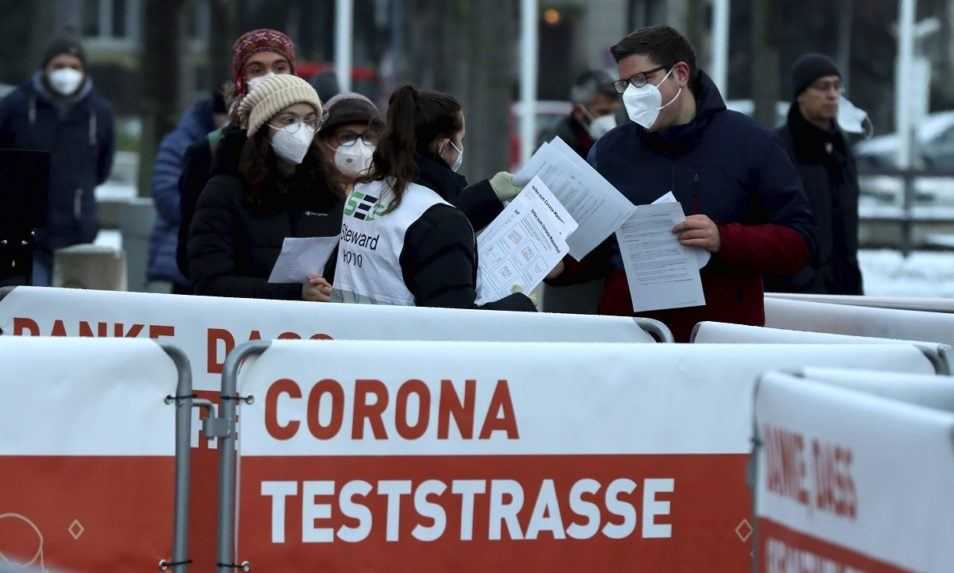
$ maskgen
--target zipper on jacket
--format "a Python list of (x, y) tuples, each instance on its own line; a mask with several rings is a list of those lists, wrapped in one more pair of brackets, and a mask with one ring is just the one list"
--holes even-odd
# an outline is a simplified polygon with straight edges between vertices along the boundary
[(82, 198), (83, 190), (80, 188), (76, 188), (74, 195), (74, 218), (78, 220), (81, 218), (82, 212)]
[(96, 146), (97, 126), (97, 117), (95, 108), (91, 110), (89, 125), (89, 140), (90, 146), (94, 147)]
[(31, 126), (36, 124), (36, 98), (31, 96), (29, 100), (28, 115), (29, 122)]

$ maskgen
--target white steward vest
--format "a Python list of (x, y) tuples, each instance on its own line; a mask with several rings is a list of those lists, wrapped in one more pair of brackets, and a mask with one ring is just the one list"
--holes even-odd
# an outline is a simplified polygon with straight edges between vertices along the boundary
[(332, 300), (342, 302), (399, 305), (415, 305), (414, 296), (405, 284), (400, 263), (406, 232), (431, 206), (447, 203), (436, 192), (422, 185), (409, 183), (399, 206), (392, 211), (386, 212), (395, 197), (388, 181), (375, 181), (356, 185), (347, 198), (344, 209)]

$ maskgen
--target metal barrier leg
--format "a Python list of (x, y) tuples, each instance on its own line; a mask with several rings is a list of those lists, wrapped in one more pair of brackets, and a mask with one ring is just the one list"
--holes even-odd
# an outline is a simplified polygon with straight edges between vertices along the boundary
[(271, 346), (269, 341), (255, 341), (241, 344), (227, 356), (222, 375), (221, 402), (217, 417), (208, 419), (207, 434), (212, 433), (218, 440), (219, 464), (219, 478), (217, 548), (217, 572), (222, 573), (232, 573), (236, 569), (251, 571), (250, 563), (237, 563), (235, 547), (236, 499), (236, 464), (237, 460), (236, 441), (236, 401), (242, 399), (237, 392), (237, 380), (239, 367), (246, 358), (264, 353)]
[(158, 568), (163, 571), (171, 570), (175, 573), (185, 573), (191, 561), (188, 556), (190, 480), (191, 470), (191, 411), (193, 407), (191, 365), (186, 354), (175, 346), (163, 344), (162, 348), (173, 361), (178, 372), (176, 396), (166, 398), (167, 403), (175, 402), (176, 412), (175, 481), (175, 500), (172, 553), (171, 562), (161, 561)]

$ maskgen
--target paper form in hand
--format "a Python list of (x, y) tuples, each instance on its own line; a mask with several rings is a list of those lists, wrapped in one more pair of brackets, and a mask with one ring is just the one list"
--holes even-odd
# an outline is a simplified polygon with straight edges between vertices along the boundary
[(577, 227), (576, 223), (543, 182), (535, 177), (507, 207), (477, 238), (478, 262), (477, 291), (477, 305), (501, 299), (515, 292), (529, 293), (536, 287), (567, 253), (569, 248), (566, 239)]
[(305, 283), (309, 274), (323, 274), (324, 268), (339, 241), (338, 235), (330, 237), (312, 237), (298, 238), (288, 237), (284, 239), (281, 252), (273, 268), (268, 280), (269, 283)]
[[(711, 254), (703, 248), (699, 247), (688, 247), (697, 259), (698, 268), (701, 269), (709, 262)], [(676, 203), (677, 201), (671, 190), (653, 202), (653, 204), (663, 203), (667, 202)]]
[(514, 177), (515, 183), (519, 185), (537, 175), (549, 188), (579, 225), (578, 229), (567, 239), (570, 255), (578, 261), (595, 248), (614, 232), (632, 215), (636, 207), (560, 138), (556, 137), (550, 142), (541, 147), (528, 162)]
[(699, 306), (706, 305), (696, 258), (690, 249), (680, 244), (672, 230), (673, 226), (685, 219), (680, 203), (663, 202), (638, 207), (635, 214), (617, 231), (616, 235), (624, 265), (635, 312)]

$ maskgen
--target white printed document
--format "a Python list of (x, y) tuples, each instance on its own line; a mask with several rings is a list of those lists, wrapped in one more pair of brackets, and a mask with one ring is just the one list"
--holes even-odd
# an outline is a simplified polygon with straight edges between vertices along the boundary
[(635, 312), (701, 306), (705, 306), (705, 301), (697, 258), (693, 250), (680, 244), (677, 237), (672, 231), (673, 226), (685, 219), (681, 205), (677, 202), (659, 202), (649, 205), (638, 206), (634, 215), (616, 233)]
[[(697, 260), (698, 268), (704, 268), (710, 259), (710, 252), (700, 247), (688, 247), (694, 254)], [(677, 201), (671, 190), (665, 194), (654, 201), (653, 204), (664, 203), (668, 202), (675, 203)]]
[(577, 228), (577, 223), (545, 184), (538, 178), (533, 178), (506, 208), (477, 238), (478, 265), (477, 284), (477, 305), (501, 299), (515, 292), (529, 293), (540, 284), (549, 272), (559, 263), (569, 250), (567, 239)]
[(637, 208), (611, 184), (561, 139), (557, 137), (542, 146), (514, 176), (514, 182), (518, 185), (526, 183), (535, 176), (539, 177), (560, 201), (580, 227), (568, 238), (569, 254), (577, 260), (581, 259), (622, 226)]
[(305, 283), (309, 274), (323, 274), (325, 266), (339, 241), (338, 235), (329, 237), (312, 237), (298, 238), (288, 237), (284, 239), (281, 252), (273, 268), (268, 280), (269, 283)]

